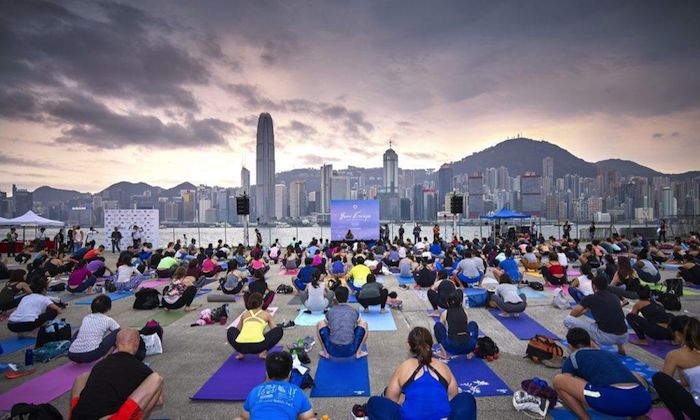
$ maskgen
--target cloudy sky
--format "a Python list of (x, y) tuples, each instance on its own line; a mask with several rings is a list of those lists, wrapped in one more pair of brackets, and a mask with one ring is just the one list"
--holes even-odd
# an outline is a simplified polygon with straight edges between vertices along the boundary
[(381, 166), (381, 153), (392, 138), (404, 168), (436, 167), (517, 135), (554, 142), (590, 162), (613, 157), (633, 160), (663, 172), (697, 171), (700, 146), (700, 2), (586, 1), (415, 1), (154, 1), (140, 2), (68, 2), (0, 1), (0, 190), (13, 182), (31, 189), (43, 184), (94, 192), (120, 180), (141, 181), (168, 187), (184, 181), (236, 187), (243, 162), (254, 172), (255, 121), (260, 112), (270, 112), (274, 118), (278, 170), (332, 163), (337, 166)]

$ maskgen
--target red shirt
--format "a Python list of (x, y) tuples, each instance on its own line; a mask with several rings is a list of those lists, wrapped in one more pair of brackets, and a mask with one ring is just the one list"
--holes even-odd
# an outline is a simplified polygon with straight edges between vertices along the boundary
[(86, 253), (83, 258), (87, 260), (95, 257), (98, 256), (98, 250), (95, 248), (93, 248)]

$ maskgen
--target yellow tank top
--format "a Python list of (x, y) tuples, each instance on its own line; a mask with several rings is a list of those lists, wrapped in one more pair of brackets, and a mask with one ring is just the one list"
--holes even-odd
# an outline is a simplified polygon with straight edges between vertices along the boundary
[(241, 343), (261, 343), (264, 339), (264, 332), (267, 322), (262, 319), (257, 317), (263, 310), (259, 310), (256, 314), (250, 309), (250, 317), (243, 320), (242, 330), (241, 331), (236, 339), (236, 342)]

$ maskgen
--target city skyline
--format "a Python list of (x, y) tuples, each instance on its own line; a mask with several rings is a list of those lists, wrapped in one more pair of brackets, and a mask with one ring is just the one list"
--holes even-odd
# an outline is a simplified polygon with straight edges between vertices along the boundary
[(1, 28), (11, 40), (0, 59), (0, 189), (8, 192), (13, 182), (32, 189), (42, 184), (93, 192), (122, 180), (172, 186), (184, 180), (230, 186), (241, 184), (239, 171), (226, 171), (231, 162), (242, 162), (254, 172), (256, 116), (265, 111), (275, 115), (279, 171), (330, 164), (339, 167), (370, 161), (378, 168), (387, 140), (392, 138), (404, 168), (438, 168), (443, 164), (519, 135), (551, 141), (592, 163), (612, 157), (631, 160), (669, 174), (698, 169), (693, 151), (700, 143), (700, 92), (697, 75), (700, 68), (696, 3), (627, 2), (509, 3), (446, 2), (438, 9), (426, 3), (331, 2), (298, 4), (283, 2), (99, 2), (54, 3), (34, 1), (0, 3)]

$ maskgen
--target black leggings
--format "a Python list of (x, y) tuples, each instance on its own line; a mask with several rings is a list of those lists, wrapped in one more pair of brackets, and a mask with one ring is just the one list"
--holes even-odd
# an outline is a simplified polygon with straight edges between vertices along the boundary
[(180, 297), (177, 301), (171, 304), (166, 302), (164, 298), (162, 299), (161, 306), (167, 309), (174, 310), (179, 309), (183, 307), (189, 307), (194, 299), (198, 289), (194, 286), (188, 286), (184, 291)]
[(47, 308), (46, 312), (40, 315), (36, 320), (29, 322), (8, 322), (8, 329), (13, 332), (17, 333), (21, 333), (30, 332), (40, 327), (48, 321), (57, 318), (58, 312), (51, 308)]
[(687, 269), (683, 267), (679, 267), (679, 272), (681, 277), (684, 281), (698, 285), (700, 284), (700, 265), (695, 264), (692, 269)]
[(223, 294), (228, 294), (235, 295), (239, 293), (247, 283), (247, 280), (243, 279), (244, 280), (239, 280), (238, 284), (232, 289), (230, 290), (227, 289), (223, 286), (226, 284), (227, 280), (226, 278), (223, 278), (219, 280), (220, 287)]
[(283, 330), (281, 326), (277, 326), (271, 329), (264, 334), (264, 341), (257, 343), (239, 343), (235, 341), (240, 332), (236, 327), (229, 328), (227, 332), (227, 339), (229, 343), (238, 353), (245, 354), (258, 354), (264, 351), (268, 351), (274, 347), (283, 337)]
[[(447, 304), (446, 302), (447, 296), (442, 296), (436, 291), (431, 289), (427, 291), (427, 296), (430, 303), (434, 310), (436, 310), (440, 307), (447, 310)], [(463, 290), (458, 289), (454, 291), (449, 294), (455, 293), (459, 293), (461, 296), (459, 301), (463, 301)]]
[(670, 330), (657, 324), (653, 324), (641, 316), (630, 313), (626, 315), (627, 321), (640, 339), (645, 339), (647, 336), (655, 340), (672, 340), (672, 334)]
[(382, 289), (379, 297), (366, 298), (362, 298), (358, 296), (357, 299), (358, 303), (366, 309), (371, 305), (381, 305), (381, 309), (384, 309), (387, 301), (388, 295), (388, 289)]
[(700, 418), (700, 407), (696, 405), (693, 396), (677, 381), (672, 377), (662, 372), (657, 372), (652, 378), (653, 385), (662, 401), (673, 416), (675, 420), (683, 420), (685, 415), (692, 419), (696, 419)]
[(549, 283), (553, 285), (557, 285), (568, 284), (568, 280), (566, 274), (563, 277), (559, 278), (554, 276), (546, 266), (542, 266), (541, 268), (541, 272), (543, 276)]
[(417, 285), (421, 287), (431, 287), (435, 282), (436, 277), (436, 273), (431, 271), (430, 275), (426, 276), (422, 276), (414, 274), (414, 279)]
[(606, 289), (617, 296), (622, 300), (623, 298), (632, 299), (639, 299), (639, 296), (637, 292), (628, 290), (625, 288), (618, 286), (608, 286)]

